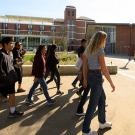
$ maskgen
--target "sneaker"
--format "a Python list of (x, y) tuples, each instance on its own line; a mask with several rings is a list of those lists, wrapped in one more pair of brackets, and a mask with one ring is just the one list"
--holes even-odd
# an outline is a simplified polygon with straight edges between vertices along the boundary
[(56, 103), (56, 100), (52, 99), (50, 101), (49, 100), (47, 104), (50, 106)]
[(17, 89), (17, 93), (25, 92), (25, 90), (21, 88), (19, 89)]
[(83, 113), (77, 113), (76, 111), (76, 116), (85, 116), (85, 113), (81, 112)]
[(43, 92), (43, 88), (41, 87), (38, 89), (42, 92)]
[(25, 113), (20, 111), (15, 110), (15, 112), (13, 113), (9, 112), (8, 118), (13, 118), (21, 116)]
[(73, 82), (72, 85), (75, 89), (76, 87), (76, 86)]
[(63, 95), (64, 93), (65, 92), (58, 91), (57, 90), (56, 95)]
[(80, 99), (81, 97), (81, 95), (79, 91), (76, 92), (76, 93), (79, 97)]
[(26, 97), (25, 103), (29, 105), (33, 105), (34, 104), (32, 100), (30, 100), (27, 98)]
[(82, 135), (97, 135), (99, 134), (95, 131), (91, 131), (88, 133), (82, 133)]
[(100, 129), (111, 128), (112, 127), (112, 123), (110, 122), (106, 122), (104, 124), (100, 123), (99, 122), (99, 127)]

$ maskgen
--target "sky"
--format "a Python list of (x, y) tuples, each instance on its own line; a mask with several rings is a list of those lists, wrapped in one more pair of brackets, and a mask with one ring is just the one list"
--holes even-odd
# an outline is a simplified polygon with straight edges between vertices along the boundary
[(135, 23), (135, 7), (134, 9), (135, 4), (135, 0), (1, 0), (0, 5), (1, 3), (0, 12), (0, 16), (9, 15), (14, 15), (29, 16), (40, 17), (59, 18), (64, 18), (64, 10), (66, 6), (71, 5), (76, 7), (77, 13), (77, 17), (82, 16), (84, 16), (94, 20), (98, 23)]

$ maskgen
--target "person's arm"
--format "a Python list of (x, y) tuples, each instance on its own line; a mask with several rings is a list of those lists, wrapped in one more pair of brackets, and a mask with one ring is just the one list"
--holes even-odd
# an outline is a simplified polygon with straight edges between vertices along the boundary
[(99, 63), (101, 67), (101, 70), (103, 74), (110, 84), (113, 90), (112, 91), (112, 92), (115, 91), (115, 87), (111, 79), (109, 72), (105, 63), (104, 55), (99, 55)]
[(88, 76), (87, 78), (88, 70), (88, 60), (85, 54), (83, 54), (82, 59), (83, 63), (82, 67), (83, 65), (82, 69), (83, 67), (83, 87), (86, 88), (87, 86), (87, 80)]

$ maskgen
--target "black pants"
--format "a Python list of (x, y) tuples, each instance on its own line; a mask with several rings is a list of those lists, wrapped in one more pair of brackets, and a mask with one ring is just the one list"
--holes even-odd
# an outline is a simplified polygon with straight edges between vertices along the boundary
[(15, 67), (14, 67), (17, 74), (18, 79), (18, 83), (21, 84), (22, 82), (22, 66), (17, 68)]
[(79, 93), (82, 93), (80, 92), (84, 91), (82, 96), (81, 97), (79, 104), (77, 108), (77, 113), (83, 113), (83, 107), (87, 99), (88, 94), (90, 90), (89, 86), (85, 87), (87, 88), (82, 87), (79, 89)]
[[(58, 90), (60, 89), (60, 76), (59, 72), (57, 68), (52, 69), (54, 70), (50, 70), (51, 76), (49, 80), (45, 82), (47, 83), (47, 84), (54, 80), (55, 80), (56, 85)], [(56, 80), (56, 78), (57, 78), (57, 79)]]
[(72, 83), (73, 84), (75, 84), (76, 85), (78, 81), (78, 74)]

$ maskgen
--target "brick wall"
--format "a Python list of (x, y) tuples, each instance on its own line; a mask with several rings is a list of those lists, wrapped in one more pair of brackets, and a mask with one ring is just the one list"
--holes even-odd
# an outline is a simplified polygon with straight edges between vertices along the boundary
[(130, 51), (130, 26), (128, 25), (117, 25), (116, 28), (116, 53), (118, 54), (129, 55)]
[(27, 36), (28, 32), (28, 24), (20, 24), (20, 34), (26, 34)]

